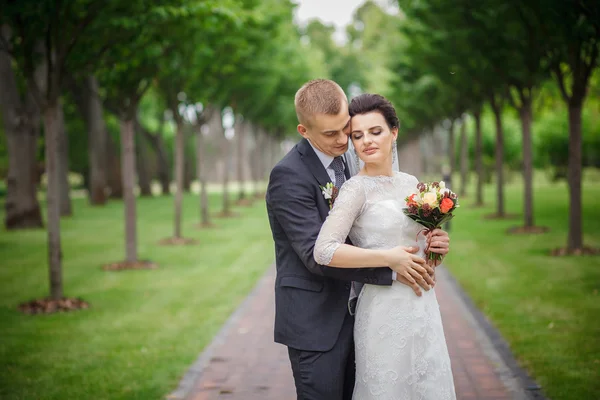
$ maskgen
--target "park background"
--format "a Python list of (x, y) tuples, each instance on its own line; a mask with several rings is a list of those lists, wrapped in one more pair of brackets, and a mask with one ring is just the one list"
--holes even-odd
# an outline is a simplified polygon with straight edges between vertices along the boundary
[[(264, 192), (271, 167), (298, 141), (293, 103), (294, 92), (310, 78), (332, 78), (352, 97), (365, 91), (383, 94), (394, 103), (400, 119), (399, 158), (401, 169), (423, 179), (444, 179), (460, 196), (461, 207), (450, 228), (452, 251), (445, 265), (509, 344), (516, 358), (552, 400), (600, 398), (600, 200), (600, 3), (582, 0), (480, 0), (366, 1), (356, 6), (345, 26), (298, 17), (298, 4), (288, 0), (196, 0), (118, 1), (0, 0), (0, 199), (4, 226), (0, 233), (0, 398), (6, 399), (107, 399), (157, 399), (166, 396), (273, 261), (274, 251), (264, 204)], [(330, 15), (350, 4), (340, 1), (320, 1)]]

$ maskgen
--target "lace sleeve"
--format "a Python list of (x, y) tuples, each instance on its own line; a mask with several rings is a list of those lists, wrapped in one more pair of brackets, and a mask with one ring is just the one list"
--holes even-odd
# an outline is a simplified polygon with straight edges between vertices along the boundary
[(322, 226), (314, 248), (314, 258), (317, 263), (323, 265), (329, 265), (335, 252), (342, 243), (344, 243), (356, 219), (362, 212), (366, 199), (364, 189), (359, 179), (354, 178), (347, 181), (342, 187), (335, 202), (332, 210)]

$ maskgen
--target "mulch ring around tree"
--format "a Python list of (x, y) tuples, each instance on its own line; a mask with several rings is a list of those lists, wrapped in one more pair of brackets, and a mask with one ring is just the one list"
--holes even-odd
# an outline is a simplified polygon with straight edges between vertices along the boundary
[(35, 300), (20, 304), (18, 308), (23, 313), (32, 315), (41, 314), (50, 314), (60, 312), (66, 312), (89, 308), (89, 304), (83, 300), (78, 298), (63, 298), (59, 299), (45, 298)]
[(190, 245), (197, 244), (199, 240), (189, 238), (185, 238), (169, 237), (170, 238), (166, 238), (159, 241), (159, 245)]
[(253, 201), (251, 199), (247, 198), (245, 198), (237, 200), (236, 205), (239, 206), (245, 207), (249, 207), (253, 205)]
[(507, 220), (516, 219), (520, 217), (520, 215), (519, 214), (515, 214), (505, 213), (502, 215), (497, 214), (499, 213), (490, 213), (492, 214), (487, 214), (483, 216), (483, 219), (488, 220)]
[(147, 260), (139, 260), (132, 262), (124, 261), (103, 265), (102, 269), (108, 271), (134, 270), (147, 269), (157, 269), (158, 265), (157, 264)]
[(570, 250), (566, 248), (560, 248), (552, 250), (550, 254), (557, 257), (573, 255), (577, 256), (586, 255), (600, 255), (600, 248), (595, 248), (584, 246), (583, 248)]
[(216, 228), (217, 226), (217, 225), (211, 222), (205, 223), (202, 222), (195, 225), (194, 226), (199, 229), (209, 229)]
[(228, 212), (220, 212), (216, 214), (215, 215), (216, 218), (236, 218), (240, 216), (240, 214), (236, 212), (230, 211)]
[(542, 234), (548, 232), (550, 229), (547, 227), (536, 226), (528, 227), (522, 226), (518, 226), (516, 227), (512, 227), (507, 230), (508, 235), (509, 234), (513, 234), (517, 235), (522, 234)]

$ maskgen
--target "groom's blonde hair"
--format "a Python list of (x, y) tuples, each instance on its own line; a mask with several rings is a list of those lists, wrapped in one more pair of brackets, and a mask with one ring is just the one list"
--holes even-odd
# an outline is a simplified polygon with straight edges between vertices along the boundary
[(317, 114), (338, 115), (343, 107), (348, 105), (347, 98), (343, 90), (336, 82), (325, 79), (315, 79), (304, 84), (297, 92), (295, 96), (295, 109), (299, 123), (306, 126), (310, 126), (313, 116)]

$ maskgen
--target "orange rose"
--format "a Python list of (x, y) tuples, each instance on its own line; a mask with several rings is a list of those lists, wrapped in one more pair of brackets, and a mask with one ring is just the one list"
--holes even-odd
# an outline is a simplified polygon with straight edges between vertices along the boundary
[(407, 205), (417, 205), (417, 203), (415, 199), (416, 195), (417, 194), (413, 194), (408, 198)]
[(453, 201), (449, 198), (444, 198), (441, 203), (440, 205), (440, 209), (443, 214), (447, 213), (452, 209), (454, 205)]

